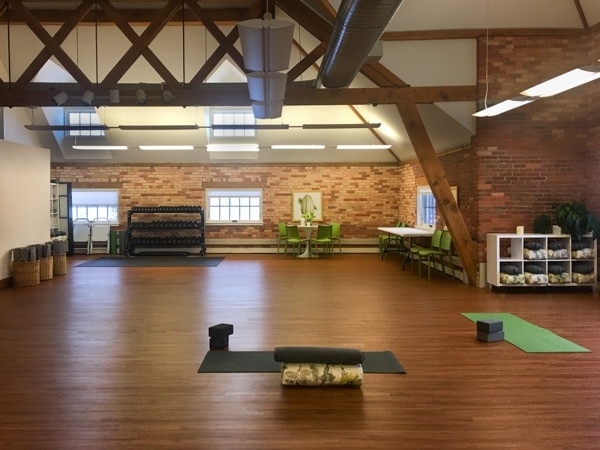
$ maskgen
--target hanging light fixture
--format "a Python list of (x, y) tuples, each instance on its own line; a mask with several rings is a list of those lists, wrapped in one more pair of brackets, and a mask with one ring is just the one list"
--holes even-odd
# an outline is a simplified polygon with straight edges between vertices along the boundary
[(600, 65), (591, 65), (577, 68), (539, 84), (521, 92), (522, 95), (530, 97), (549, 97), (566, 91), (600, 78)]
[(253, 112), (256, 118), (264, 119), (281, 117), (287, 81), (287, 75), (279, 72), (288, 68), (293, 40), (294, 23), (275, 19), (267, 11), (261, 19), (253, 19), (240, 22), (238, 26), (245, 68), (251, 72), (247, 76), (248, 84)]

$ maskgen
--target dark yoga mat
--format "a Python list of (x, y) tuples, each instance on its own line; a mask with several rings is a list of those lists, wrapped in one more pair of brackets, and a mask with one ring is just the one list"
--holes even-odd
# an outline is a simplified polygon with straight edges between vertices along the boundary
[(144, 256), (126, 257), (122, 256), (114, 257), (102, 257), (84, 262), (74, 267), (216, 267), (225, 258), (221, 257), (202, 257), (180, 256), (168, 256)]
[[(281, 363), (275, 362), (273, 351), (208, 351), (197, 373), (235, 373), (258, 372), (281, 372)], [(405, 373), (407, 372), (391, 351), (384, 351), (380, 352), (365, 352), (365, 359), (362, 365), (364, 373)]]

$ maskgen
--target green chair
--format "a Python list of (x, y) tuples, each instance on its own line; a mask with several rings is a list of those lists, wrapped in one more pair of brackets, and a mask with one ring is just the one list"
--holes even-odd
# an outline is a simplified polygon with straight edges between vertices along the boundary
[(279, 255), (280, 251), (280, 247), (281, 243), (285, 244), (287, 237), (287, 232), (286, 225), (283, 221), (278, 224), (278, 234), (277, 252)]
[[(448, 230), (440, 233), (439, 242), (437, 248), (434, 248), (433, 237), (432, 238), (432, 248), (419, 251), (418, 255), (419, 257), (419, 277), (421, 274), (421, 263), (424, 258), (426, 260), (428, 271), (428, 280), (430, 280), (431, 270), (431, 266), (436, 264), (435, 263), (436, 258), (439, 258), (442, 269), (446, 274), (444, 261), (445, 255), (450, 255), (452, 243), (451, 236)], [(452, 263), (451, 258), (450, 261)]]
[[(403, 238), (399, 236), (390, 236), (386, 234), (378, 236), (379, 240), (379, 252), (382, 257), (385, 251), (390, 245), (394, 244), (398, 247)], [(403, 222), (397, 222), (395, 227), (407, 227), (407, 224)]]
[(336, 241), (338, 244), (339, 252), (341, 255), (341, 223), (333, 222), (331, 223), (332, 229), (332, 236), (331, 234), (332, 246)]
[(322, 246), (323, 253), (332, 253), (332, 225), (331, 224), (327, 225), (318, 225), (316, 237), (310, 239), (312, 245), (314, 245), (314, 254), (318, 254), (318, 245), (321, 244)]
[(292, 245), (296, 256), (300, 254), (301, 248), (302, 243), (306, 242), (307, 240), (300, 237), (299, 230), (297, 225), (286, 225), (286, 232), (285, 251), (283, 254), (287, 256), (288, 246)]
[(430, 250), (439, 251), (440, 247), (441, 240), (442, 234), (442, 230), (436, 229), (433, 234), (431, 238), (431, 243), (430, 247), (414, 246), (410, 248), (411, 258), (411, 272), (414, 272), (413, 263), (417, 259), (419, 266), (419, 276), (421, 273), (421, 265), (422, 257), (420, 252)]

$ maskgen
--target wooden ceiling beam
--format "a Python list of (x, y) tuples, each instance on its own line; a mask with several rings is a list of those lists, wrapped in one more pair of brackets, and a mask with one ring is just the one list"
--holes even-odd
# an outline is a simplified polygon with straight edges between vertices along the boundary
[[(401, 101), (409, 101), (415, 103), (426, 103), (462, 101), (475, 101), (477, 94), (476, 86), (446, 86), (422, 87), (317, 89), (313, 87), (307, 87), (307, 82), (294, 82), (286, 90), (285, 104), (297, 106), (326, 105), (358, 105), (363, 104), (372, 105), (395, 104)], [(194, 89), (181, 88), (180, 86), (170, 86), (176, 98), (167, 106), (250, 106), (250, 101), (247, 83), (205, 83)], [(31, 83), (28, 89), (12, 89), (6, 82), (0, 89), (0, 106), (13, 107), (42, 107), (53, 106), (52, 97), (59, 91), (65, 91), (70, 98), (63, 106), (81, 106), (79, 101), (83, 90), (77, 83)], [(124, 84), (113, 86), (120, 89), (120, 106), (138, 106), (135, 96), (136, 84)], [(147, 106), (164, 106), (160, 84), (145, 84), (147, 99)], [(94, 106), (110, 106), (108, 88), (92, 88), (95, 96)]]
[(451, 234), (453, 245), (461, 260), (464, 271), (467, 275), (469, 284), (477, 284), (478, 264), (477, 247), (471, 237), (467, 226), (455, 200), (445, 174), (444, 169), (439, 160), (425, 128), (416, 105), (410, 101), (398, 102), (397, 107), (427, 181), (436, 200), (436, 204)]
[(243, 72), (244, 68), (244, 63), (242, 54), (237, 50), (233, 44), (224, 34), (216, 24), (210, 19), (205, 10), (201, 8), (196, 1), (189, 0), (185, 0), (185, 2), (192, 12), (202, 23), (219, 44)]
[[(93, 6), (93, 0), (84, 0), (62, 25), (60, 29), (56, 33), (53, 38), (57, 45), (60, 46), (77, 26), (81, 20)], [(51, 50), (46, 45), (29, 65), (12, 87), (16, 89), (22, 88), (34, 78), (42, 68), (47, 61), (51, 58), (52, 54)]]
[(15, 11), (38, 38), (63, 66), (76, 81), (85, 89), (91, 88), (92, 83), (89, 79), (79, 68), (61, 47), (59, 43), (52, 38), (41, 24), (31, 14), (29, 10), (24, 7), (20, 1), (16, 0), (7, 0), (11, 9)]
[(136, 41), (126, 52), (102, 81), (102, 86), (112, 86), (118, 83), (118, 82), (126, 72), (130, 68), (158, 34), (167, 24), (169, 20), (179, 8), (181, 4), (180, 0), (170, 0), (160, 11), (152, 22), (143, 32)]
[[(98, 0), (98, 2), (101, 7), (129, 41), (134, 45), (140, 38), (123, 16), (108, 0)], [(152, 51), (148, 46), (141, 48), (141, 53), (150, 65), (161, 77), (169, 86), (174, 86), (180, 83), (169, 70)], [(112, 88), (110, 84), (111, 80), (105, 80), (99, 85), (104, 88)]]

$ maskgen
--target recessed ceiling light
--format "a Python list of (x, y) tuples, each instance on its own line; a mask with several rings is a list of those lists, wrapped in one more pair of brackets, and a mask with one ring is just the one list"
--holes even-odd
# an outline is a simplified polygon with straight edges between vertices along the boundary
[(391, 145), (337, 145), (336, 148), (340, 150), (372, 150), (387, 149), (391, 148)]
[(271, 149), (281, 150), (288, 149), (292, 150), (297, 149), (320, 150), (325, 149), (325, 145), (315, 145), (309, 144), (305, 145), (299, 144), (289, 145), (285, 145), (281, 144), (283, 145), (273, 145), (272, 144)]
[(142, 150), (194, 150), (194, 146), (192, 145), (141, 145), (138, 147)]
[(128, 146), (121, 146), (101, 145), (73, 145), (72, 148), (76, 150), (128, 150)]

